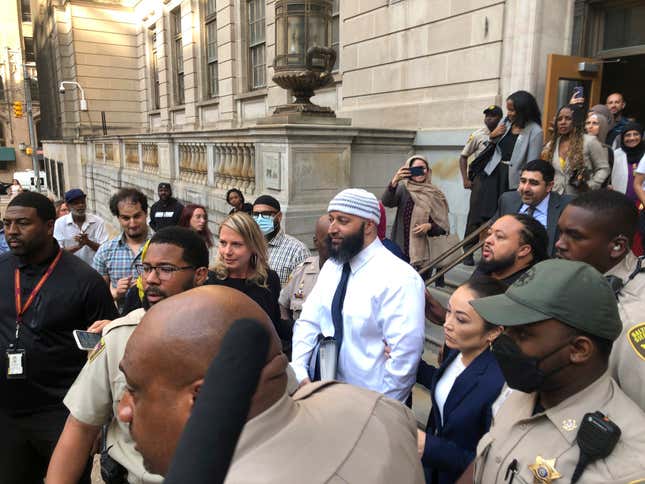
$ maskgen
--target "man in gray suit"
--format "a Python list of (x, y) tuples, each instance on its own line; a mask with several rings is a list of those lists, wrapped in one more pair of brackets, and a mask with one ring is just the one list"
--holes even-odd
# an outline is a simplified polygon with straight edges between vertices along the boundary
[(531, 216), (541, 223), (547, 231), (549, 239), (548, 254), (553, 257), (555, 249), (555, 243), (559, 237), (557, 225), (561, 213), (572, 198), (570, 195), (560, 195), (552, 191), (554, 180), (554, 168), (550, 163), (539, 159), (528, 162), (521, 173), (517, 191), (503, 193), (499, 199), (498, 210), (494, 218), (495, 219), (507, 214), (516, 213), (523, 213)]

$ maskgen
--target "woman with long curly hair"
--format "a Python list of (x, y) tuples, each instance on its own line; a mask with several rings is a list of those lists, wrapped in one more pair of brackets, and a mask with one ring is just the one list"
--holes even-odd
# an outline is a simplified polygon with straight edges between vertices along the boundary
[(208, 226), (208, 217), (206, 209), (204, 206), (196, 204), (189, 204), (184, 207), (178, 223), (179, 226), (190, 228), (199, 234), (203, 239), (209, 249), (210, 250), (214, 245), (213, 236)]
[(596, 137), (584, 133), (584, 111), (571, 105), (565, 105), (560, 108), (556, 116), (550, 141), (546, 144), (542, 153), (542, 159), (551, 162), (555, 170), (554, 189), (555, 193), (576, 195), (582, 192), (601, 188), (610, 173), (607, 151)]
[(221, 222), (219, 230), (219, 243), (214, 265), (211, 269), (212, 273), (206, 284), (224, 285), (240, 291), (252, 299), (266, 312), (273, 322), (282, 340), (289, 341), (290, 337), (288, 329), (282, 327), (278, 302), (281, 286), (277, 273), (269, 268), (266, 242), (257, 224), (249, 214), (239, 211), (228, 216)]

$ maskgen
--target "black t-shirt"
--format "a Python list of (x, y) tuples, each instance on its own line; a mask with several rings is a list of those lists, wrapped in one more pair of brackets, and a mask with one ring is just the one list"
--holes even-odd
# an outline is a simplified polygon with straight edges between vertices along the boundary
[[(523, 268), (501, 280), (499, 280), (508, 286), (511, 285), (533, 266), (532, 265)], [(481, 270), (478, 266), (473, 273), (471, 277), (483, 276), (481, 275), (488, 276), (492, 275)]]
[(108, 287), (100, 275), (82, 260), (64, 250), (61, 258), (52, 273), (23, 316), (17, 347), (26, 351), (24, 359), (26, 379), (7, 379), (7, 362), (6, 351), (9, 345), (15, 343), (16, 313), (14, 294), (14, 269), (20, 268), (22, 301), (24, 305), (32, 291), (55, 257), (56, 252), (46, 261), (38, 265), (26, 265), (17, 257), (9, 253), (0, 256), (0, 412), (15, 416), (28, 415), (42, 411), (62, 408), (62, 400), (87, 359), (87, 353), (77, 348), (72, 333), (74, 329), (84, 330), (97, 320), (115, 319), (118, 315)]
[(221, 285), (235, 289), (245, 294), (259, 305), (265, 311), (272, 321), (281, 339), (287, 339), (281, 324), (279, 304), (278, 301), (281, 288), (279, 277), (275, 271), (269, 269), (268, 276), (267, 287), (262, 287), (256, 284), (248, 282), (246, 279), (238, 279), (229, 277), (223, 280), (217, 278), (213, 273), (208, 279), (206, 284)]
[(160, 200), (153, 204), (150, 210), (150, 227), (157, 231), (165, 227), (177, 225), (181, 216), (184, 206), (175, 198), (172, 197), (165, 201)]

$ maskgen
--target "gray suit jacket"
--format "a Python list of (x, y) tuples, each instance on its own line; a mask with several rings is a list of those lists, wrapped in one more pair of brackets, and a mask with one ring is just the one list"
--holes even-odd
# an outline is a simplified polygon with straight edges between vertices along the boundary
[[(515, 189), (518, 187), (520, 174), (527, 162), (540, 158), (543, 145), (543, 134), (541, 126), (533, 122), (529, 122), (521, 131), (518, 137), (511, 157), (508, 176), (509, 176), (509, 189)], [(494, 154), (484, 169), (486, 174), (490, 175), (501, 161), (501, 151), (499, 147), (499, 141), (507, 135), (511, 129), (511, 123), (507, 122), (506, 132), (501, 137), (497, 139), (497, 145)]]
[[(547, 212), (547, 226), (546, 228), (549, 240), (548, 254), (552, 258), (555, 252), (555, 244), (559, 236), (557, 225), (560, 216), (565, 207), (574, 197), (567, 195), (559, 195), (551, 190)], [(518, 213), (523, 204), (519, 192), (514, 191), (503, 193), (499, 199), (497, 212), (493, 218), (496, 220), (502, 216), (507, 214)]]

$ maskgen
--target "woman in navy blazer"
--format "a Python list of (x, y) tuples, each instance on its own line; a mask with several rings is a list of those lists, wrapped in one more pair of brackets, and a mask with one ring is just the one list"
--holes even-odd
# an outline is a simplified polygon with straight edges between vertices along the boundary
[(506, 285), (485, 275), (467, 281), (455, 291), (449, 301), (444, 328), (445, 339), (448, 352), (444, 354), (444, 360), (438, 369), (421, 360), (416, 380), (431, 391), (432, 407), (425, 433), (419, 430), (419, 449), (427, 483), (438, 484), (450, 484), (455, 482), (475, 457), (477, 443), (490, 427), (492, 417), (491, 406), (498, 396), (504, 383), (504, 378), (496, 361), (489, 349), (489, 344), (504, 330), (486, 322), (475, 312), (470, 303), (473, 299), (504, 293)]

